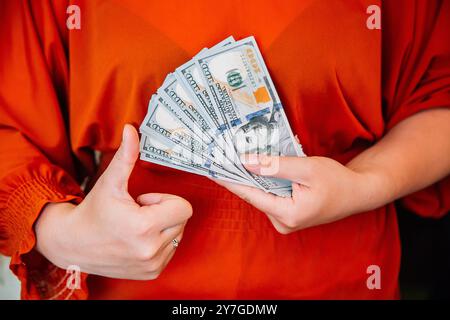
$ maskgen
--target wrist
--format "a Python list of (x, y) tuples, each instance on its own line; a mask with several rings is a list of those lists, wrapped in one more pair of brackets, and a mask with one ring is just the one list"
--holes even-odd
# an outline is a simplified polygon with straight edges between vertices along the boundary
[(71, 203), (66, 202), (62, 203), (48, 203), (43, 209), (35, 225), (36, 243), (36, 250), (51, 262), (58, 267), (65, 268), (70, 264), (74, 264), (68, 256), (72, 251), (71, 249), (73, 242), (70, 235), (73, 228), (71, 226), (71, 217), (76, 207), (77, 206)]
[(353, 197), (355, 205), (354, 212), (364, 212), (378, 208), (392, 201), (391, 197), (392, 193), (392, 186), (390, 184), (388, 175), (377, 169), (377, 166), (363, 166), (365, 167), (353, 166), (351, 164), (347, 167), (355, 174), (355, 180), (353, 192), (354, 192)]

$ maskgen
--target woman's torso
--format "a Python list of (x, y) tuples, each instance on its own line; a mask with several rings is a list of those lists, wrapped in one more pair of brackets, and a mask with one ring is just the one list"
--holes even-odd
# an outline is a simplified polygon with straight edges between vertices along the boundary
[[(367, 7), (380, 1), (252, 1), (228, 1), (218, 4), (207, 1), (163, 2), (133, 1), (79, 1), (82, 15), (81, 29), (69, 32), (70, 82), (70, 130), (72, 147), (83, 165), (91, 171), (94, 167), (86, 150), (97, 150), (103, 153), (100, 170), (104, 169), (120, 142), (120, 127), (125, 123), (140, 124), (146, 112), (149, 98), (162, 83), (166, 75), (205, 47), (213, 45), (230, 35), (238, 39), (254, 34), (279, 93), (294, 133), (298, 135), (307, 155), (328, 156), (344, 163), (380, 138), (384, 130), (380, 95), (381, 31), (367, 29)], [(133, 196), (153, 191), (178, 194), (190, 201), (194, 209), (194, 214), (185, 231), (183, 240), (173, 259), (158, 280), (141, 282), (109, 279), (93, 276), (89, 279), (91, 298), (310, 298), (319, 297), (342, 298), (391, 298), (396, 295), (399, 260), (399, 245), (395, 211), (391, 206), (323, 226), (308, 229), (285, 236), (277, 233), (264, 215), (207, 179), (139, 161), (130, 180), (130, 191)], [(382, 271), (382, 290), (369, 290), (366, 283), (369, 265), (379, 265)]]

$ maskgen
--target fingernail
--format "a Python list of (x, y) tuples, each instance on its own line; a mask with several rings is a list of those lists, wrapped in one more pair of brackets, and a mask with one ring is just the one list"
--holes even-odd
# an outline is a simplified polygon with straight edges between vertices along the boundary
[(125, 124), (123, 128), (122, 134), (122, 138), (121, 145), (122, 145), (126, 138), (127, 125)]
[(241, 154), (240, 157), (241, 162), (246, 165), (258, 165), (259, 163), (258, 155), (256, 154)]

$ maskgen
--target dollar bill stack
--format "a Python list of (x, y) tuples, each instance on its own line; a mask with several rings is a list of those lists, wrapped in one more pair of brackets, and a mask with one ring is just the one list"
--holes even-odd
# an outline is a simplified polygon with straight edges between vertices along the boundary
[(248, 172), (241, 163), (240, 156), (244, 154), (261, 154), (285, 156), (304, 156), (301, 146), (294, 137), (282, 105), (254, 37), (250, 37), (237, 41), (230, 37), (211, 48), (202, 50), (192, 59), (179, 67), (167, 76), (163, 84), (150, 99), (147, 114), (140, 128), (141, 136), (140, 148), (142, 160), (196, 174), (250, 186), (284, 197), (291, 195), (291, 182), (283, 179), (261, 176)]

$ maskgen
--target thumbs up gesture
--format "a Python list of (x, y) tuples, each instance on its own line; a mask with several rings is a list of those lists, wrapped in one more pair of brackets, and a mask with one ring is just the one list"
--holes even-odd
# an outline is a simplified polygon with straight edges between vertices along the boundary
[(54, 203), (46, 205), (35, 226), (37, 242), (36, 249), (55, 265), (65, 269), (71, 264), (79, 266), (82, 272), (115, 278), (141, 280), (156, 279), (172, 257), (181, 238), (187, 221), (192, 216), (192, 208), (187, 201), (174, 195), (153, 193), (140, 195), (136, 201), (128, 194), (128, 180), (139, 154), (139, 139), (136, 131), (131, 125), (125, 125), (123, 132), (123, 139), (120, 147), (108, 167), (84, 200), (78, 206), (68, 203)]

